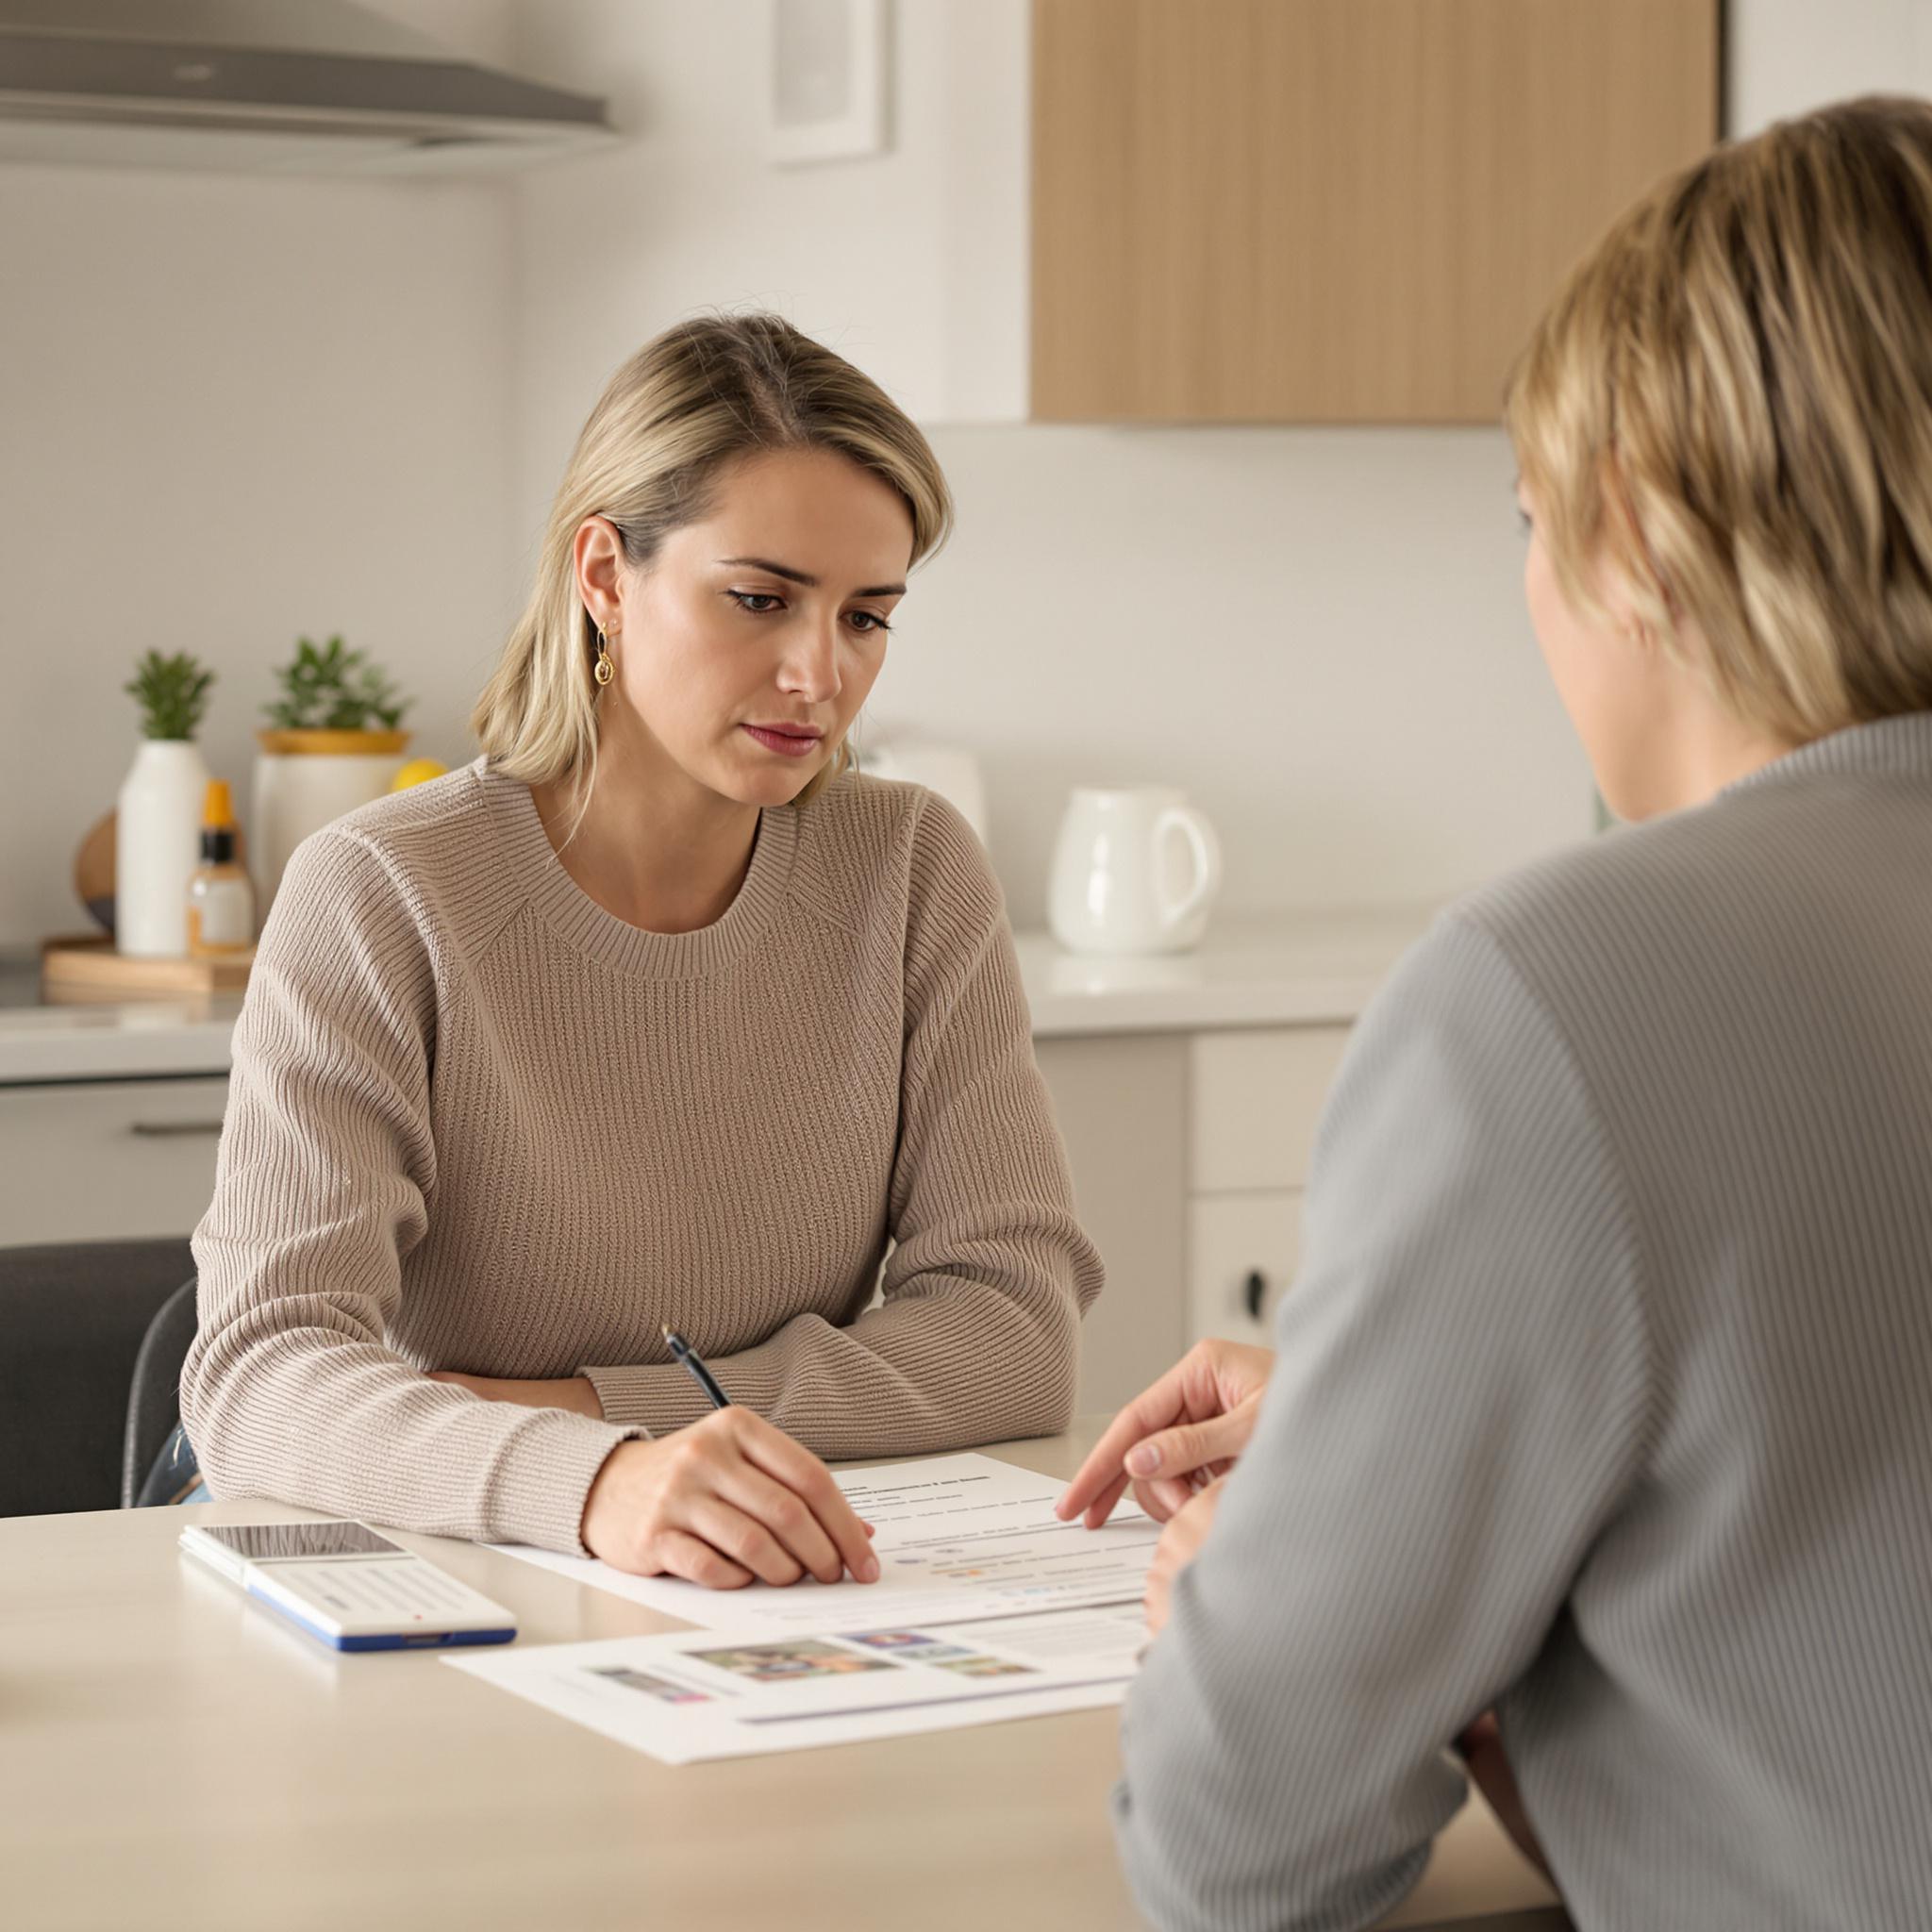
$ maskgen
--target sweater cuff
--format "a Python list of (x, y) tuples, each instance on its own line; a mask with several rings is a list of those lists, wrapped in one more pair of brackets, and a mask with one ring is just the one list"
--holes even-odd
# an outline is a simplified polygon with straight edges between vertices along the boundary
[(591, 1557), (579, 1535), (589, 1492), (609, 1454), (624, 1441), (648, 1438), (643, 1427), (611, 1427), (562, 1410), (531, 1410), (530, 1425), (520, 1429), (496, 1461), (486, 1489), (484, 1509), (491, 1541), (522, 1543), (580, 1557)]
[(659, 1436), (693, 1423), (713, 1411), (708, 1399), (685, 1369), (675, 1364), (580, 1366), (575, 1373), (591, 1381), (597, 1393), (606, 1421)]

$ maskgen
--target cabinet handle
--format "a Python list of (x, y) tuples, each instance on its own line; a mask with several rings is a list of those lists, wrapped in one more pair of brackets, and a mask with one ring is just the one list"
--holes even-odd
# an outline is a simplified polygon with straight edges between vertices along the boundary
[(152, 1122), (138, 1121), (131, 1124), (128, 1131), (134, 1136), (143, 1138), (172, 1138), (220, 1133), (224, 1123), (219, 1119), (210, 1121)]
[(1246, 1275), (1241, 1291), (1243, 1303), (1251, 1321), (1259, 1322), (1262, 1318), (1266, 1291), (1266, 1281), (1261, 1270), (1253, 1270)]

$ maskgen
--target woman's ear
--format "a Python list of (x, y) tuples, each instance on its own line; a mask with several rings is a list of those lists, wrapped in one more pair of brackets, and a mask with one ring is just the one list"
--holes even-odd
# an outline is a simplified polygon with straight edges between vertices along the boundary
[(592, 514), (578, 526), (574, 541), (574, 561), (578, 595), (595, 625), (613, 635), (621, 628), (621, 577), (625, 563), (623, 539), (615, 525), (607, 517)]

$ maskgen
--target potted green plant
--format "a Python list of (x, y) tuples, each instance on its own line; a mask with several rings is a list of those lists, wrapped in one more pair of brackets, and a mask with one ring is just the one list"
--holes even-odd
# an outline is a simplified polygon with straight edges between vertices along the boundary
[(298, 638), (294, 656), (275, 673), (282, 693), (262, 708), (266, 723), (258, 732), (253, 829), (264, 910), (275, 891), (289, 857), (300, 841), (324, 824), (386, 793), (400, 766), (411, 735), (399, 725), (410, 703), (362, 650), (347, 648), (340, 633), (319, 645), (307, 637)]
[(199, 858), (199, 828), (209, 775), (194, 740), (215, 676), (186, 653), (164, 657), (152, 649), (138, 661), (133, 678), (124, 688), (141, 708), (142, 742), (117, 797), (115, 841), (115, 940), (119, 951), (136, 958), (182, 958), (187, 953), (187, 888)]

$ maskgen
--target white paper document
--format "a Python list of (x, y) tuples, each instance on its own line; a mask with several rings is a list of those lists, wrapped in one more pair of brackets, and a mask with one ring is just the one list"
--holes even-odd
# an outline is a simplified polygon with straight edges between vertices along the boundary
[(542, 1647), (443, 1661), (671, 1764), (788, 1751), (986, 1724), (1120, 1702), (1145, 1636), (1140, 1604), (1135, 1604), (892, 1625), (863, 1623), (787, 1636), (758, 1628), (727, 1638), (714, 1629)]
[(711, 1629), (792, 1633), (980, 1618), (1006, 1613), (1140, 1603), (1159, 1527), (1126, 1498), (1100, 1531), (1058, 1521), (1052, 1508), (1064, 1484), (983, 1455), (961, 1454), (834, 1473), (857, 1513), (874, 1525), (874, 1548), (882, 1568), (877, 1583), (822, 1585), (808, 1577), (785, 1590), (756, 1583), (736, 1591), (712, 1591), (680, 1579), (636, 1577), (598, 1562), (509, 1544), (492, 1545), (504, 1553), (628, 1597), (651, 1608)]

